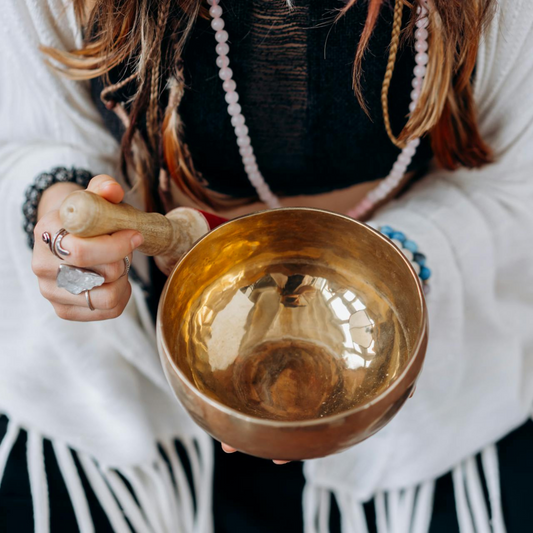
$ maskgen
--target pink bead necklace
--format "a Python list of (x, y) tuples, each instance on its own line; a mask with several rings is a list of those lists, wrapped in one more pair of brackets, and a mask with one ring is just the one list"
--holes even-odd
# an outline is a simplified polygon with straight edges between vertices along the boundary
[[(207, 0), (211, 7), (209, 11), (212, 18), (211, 25), (215, 32), (217, 58), (216, 63), (219, 69), (219, 75), (223, 82), (223, 87), (231, 121), (234, 128), (244, 168), (250, 182), (255, 189), (261, 201), (271, 208), (276, 208), (281, 206), (279, 199), (271, 190), (264, 178), (258, 166), (246, 123), (239, 100), (236, 83), (233, 79), (233, 73), (229, 65), (229, 46), (227, 42), (229, 38), (228, 32), (224, 28), (225, 24), (222, 15), (223, 11), (219, 0)], [(420, 138), (415, 138), (408, 141), (393, 166), (388, 176), (384, 179), (347, 213), (351, 217), (358, 219), (369, 213), (375, 205), (388, 197), (390, 193), (396, 189), (401, 182), (411, 161), (420, 143)], [(428, 0), (422, 0), (423, 6), (418, 7), (415, 35), (416, 39), (415, 48), (417, 52), (415, 59), (416, 64), (414, 68), (413, 89), (411, 93), (411, 103), (409, 107), (411, 113), (415, 110), (422, 88), (426, 72), (426, 66), (429, 60), (428, 51)]]

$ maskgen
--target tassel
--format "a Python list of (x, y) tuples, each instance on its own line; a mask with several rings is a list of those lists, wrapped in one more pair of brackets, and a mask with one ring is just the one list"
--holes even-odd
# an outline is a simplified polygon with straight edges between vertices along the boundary
[(1, 484), (5, 469), (6, 464), (10, 454), (13, 447), (16, 442), (20, 432), (20, 427), (11, 420), (9, 420), (6, 433), (0, 445), (0, 484)]
[(80, 533), (95, 533), (94, 525), (85, 493), (71, 452), (67, 446), (56, 441), (52, 441), (58, 465), (66, 485), (74, 511)]
[(34, 526), (35, 533), (50, 533), (50, 512), (48, 488), (44, 462), (43, 441), (42, 437), (34, 431), (30, 430), (28, 432), (27, 453), (28, 471), (33, 502)]

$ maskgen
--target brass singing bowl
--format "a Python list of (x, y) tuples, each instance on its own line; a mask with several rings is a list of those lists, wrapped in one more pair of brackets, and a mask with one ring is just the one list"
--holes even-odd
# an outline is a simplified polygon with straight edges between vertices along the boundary
[(345, 216), (311, 208), (287, 208), (256, 213), (230, 221), (203, 237), (179, 262), (168, 279), (160, 301), (157, 322), (158, 345), (163, 367), (172, 389), (192, 418), (216, 439), (250, 455), (271, 459), (298, 460), (322, 457), (346, 449), (366, 439), (388, 423), (412, 393), (424, 359), (427, 343), (427, 313), (421, 285), (409, 262), (390, 240), (366, 225)]

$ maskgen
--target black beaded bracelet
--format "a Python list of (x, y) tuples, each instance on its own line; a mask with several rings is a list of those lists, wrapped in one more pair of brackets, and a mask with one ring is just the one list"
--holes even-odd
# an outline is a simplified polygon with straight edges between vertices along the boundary
[(26, 200), (23, 205), (22, 209), (24, 216), (24, 223), (23, 227), (27, 235), (27, 241), (30, 248), (34, 247), (34, 231), (37, 221), (38, 206), (43, 193), (47, 189), (56, 183), (63, 182), (68, 182), (75, 183), (86, 189), (93, 176), (89, 171), (75, 168), (69, 169), (62, 167), (52, 168), (51, 172), (45, 172), (38, 175), (33, 184), (28, 187), (25, 194)]

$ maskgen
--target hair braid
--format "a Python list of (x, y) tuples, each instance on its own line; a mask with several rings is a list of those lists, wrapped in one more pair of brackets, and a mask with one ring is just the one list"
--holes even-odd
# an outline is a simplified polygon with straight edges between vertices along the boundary
[(399, 148), (404, 148), (405, 143), (399, 141), (394, 134), (390, 122), (388, 100), (389, 90), (395, 66), (397, 54), (399, 47), (402, 24), (402, 18), (404, 3), (400, 0), (396, 0), (394, 10), (394, 15), (391, 41), (387, 66), (381, 92), (381, 99), (385, 128), (388, 136), (392, 143)]
[(152, 149), (156, 149), (159, 144), (158, 140), (159, 136), (159, 100), (160, 78), (160, 72), (162, 49), (162, 45), (170, 9), (171, 0), (164, 0), (163, 4), (160, 8), (157, 22), (156, 35), (152, 52), (152, 56), (150, 59), (152, 63), (151, 74), (151, 82), (148, 111), (147, 116), (147, 127), (148, 137), (152, 146)]

